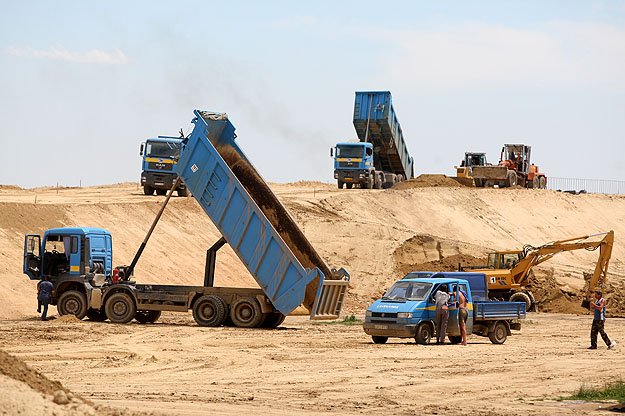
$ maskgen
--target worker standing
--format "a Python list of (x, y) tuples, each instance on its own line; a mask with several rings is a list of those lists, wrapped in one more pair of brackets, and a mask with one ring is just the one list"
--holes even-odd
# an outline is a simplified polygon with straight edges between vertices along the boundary
[(51, 296), (55, 293), (54, 289), (54, 285), (51, 283), (49, 275), (45, 276), (45, 280), (40, 283), (39, 288), (39, 293), (38, 298), (43, 306), (43, 310), (41, 318), (42, 321), (47, 321), (47, 317), (48, 305), (49, 305)]
[(594, 294), (595, 296), (595, 302), (590, 302), (590, 309), (594, 311), (594, 318), (591, 330), (591, 346), (587, 349), (597, 349), (597, 334), (600, 333), (609, 350), (612, 350), (616, 345), (615, 341), (611, 341), (605, 331), (604, 327), (606, 316), (606, 300), (603, 298), (601, 290), (595, 290)]
[(458, 289), (458, 319), (461, 335), (461, 345), (466, 346), (467, 342), (466, 324), (468, 317), (468, 299), (467, 294), (463, 291)]
[(449, 311), (448, 304), (451, 294), (449, 293), (441, 287), (435, 294), (436, 310), (436, 318), (437, 344), (444, 344), (445, 340), (446, 330), (449, 317)]

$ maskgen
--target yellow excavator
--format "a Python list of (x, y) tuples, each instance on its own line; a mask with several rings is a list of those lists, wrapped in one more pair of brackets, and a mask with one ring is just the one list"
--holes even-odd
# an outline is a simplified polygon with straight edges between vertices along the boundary
[[(487, 276), (489, 292), (493, 298), (519, 302), (524, 301), (527, 305), (527, 310), (531, 310), (535, 305), (534, 297), (527, 287), (529, 282), (528, 274), (533, 267), (550, 259), (557, 254), (564, 252), (583, 249), (590, 251), (599, 250), (599, 257), (594, 272), (587, 288), (582, 306), (588, 308), (591, 294), (597, 289), (605, 286), (609, 260), (611, 256), (614, 240), (614, 231), (577, 237), (551, 242), (538, 247), (525, 245), (521, 251), (500, 251), (488, 254), (488, 266), (461, 267), (462, 270), (483, 273)], [(604, 237), (598, 240), (600, 236)]]

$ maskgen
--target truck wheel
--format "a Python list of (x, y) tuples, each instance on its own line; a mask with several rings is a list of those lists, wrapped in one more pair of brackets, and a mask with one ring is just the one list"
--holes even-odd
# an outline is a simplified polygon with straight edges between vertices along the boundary
[(243, 297), (236, 300), (231, 307), (230, 316), (235, 326), (245, 328), (250, 328), (257, 327), (261, 324), (264, 317), (259, 304), (255, 298), (251, 297)]
[(507, 175), (506, 184), (507, 187), (512, 187), (517, 185), (517, 176), (515, 172), (513, 171), (508, 171)]
[(187, 197), (188, 195), (188, 190), (187, 188), (181, 189), (183, 188), (179, 188), (178, 190), (177, 188), (177, 195), (180, 197)]
[(388, 341), (388, 337), (380, 336), (372, 336), (372, 339), (375, 344), (384, 344)]
[(528, 180), (527, 182), (528, 188), (537, 189), (539, 188), (539, 178), (535, 176), (531, 181)]
[(87, 300), (86, 295), (76, 290), (71, 290), (62, 294), (59, 299), (57, 305), (57, 309), (60, 315), (75, 315), (78, 319), (82, 319), (86, 316), (87, 312)]
[(428, 324), (424, 322), (418, 326), (415, 337), (415, 340), (417, 344), (425, 345), (429, 344), (430, 340), (432, 336), (432, 329), (429, 324)]
[(485, 182), (482, 179), (474, 178), (474, 183), (476, 187), (484, 187)]
[(226, 310), (225, 303), (218, 296), (212, 295), (205, 295), (196, 300), (193, 306), (193, 317), (199, 326), (214, 327), (222, 325), (226, 316)]
[(352, 189), (353, 187), (353, 183), (346, 183), (345, 185), (347, 189)]
[(111, 322), (115, 323), (124, 324), (130, 322), (135, 317), (136, 311), (136, 306), (131, 296), (126, 293), (120, 293), (115, 293), (108, 298), (105, 305), (105, 309), (106, 315)]
[(382, 179), (379, 175), (376, 175), (374, 181), (374, 189), (381, 189), (382, 187), (383, 180)]
[(509, 301), (512, 302), (522, 302), (526, 303), (526, 311), (530, 311), (532, 304), (531, 297), (530, 299), (529, 295), (523, 292), (514, 292), (510, 297)]
[(274, 329), (278, 327), (279, 325), (283, 323), (286, 317), (285, 315), (279, 312), (268, 313), (264, 321), (260, 327)]
[(167, 190), (165, 189), (156, 189), (156, 194), (162, 196), (167, 194)]
[(106, 320), (106, 316), (104, 312), (102, 310), (98, 309), (89, 309), (86, 315), (89, 320), (97, 322), (103, 322)]
[(545, 189), (546, 187), (546, 178), (543, 176), (542, 175), (539, 179), (539, 189)]
[(449, 339), (451, 344), (458, 344), (462, 341), (462, 337), (460, 336), (448, 336)]
[(488, 334), (490, 341), (494, 344), (502, 344), (506, 341), (507, 337), (507, 330), (506, 326), (503, 322), (499, 321), (495, 325), (493, 331)]
[(338, 185), (338, 189), (343, 189), (343, 186), (344, 182), (340, 181), (338, 181), (337, 184)]
[(157, 321), (160, 317), (161, 315), (161, 311), (151, 310), (149, 311), (137, 311), (135, 315), (135, 320), (140, 323), (142, 324), (153, 323)]
[(145, 195), (152, 195), (154, 192), (154, 188), (150, 187), (152, 186), (145, 185), (143, 189)]

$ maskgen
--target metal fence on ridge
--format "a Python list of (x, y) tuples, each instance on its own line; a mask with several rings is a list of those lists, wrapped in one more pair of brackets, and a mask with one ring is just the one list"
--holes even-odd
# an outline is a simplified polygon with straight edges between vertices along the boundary
[(553, 190), (578, 193), (582, 192), (591, 193), (616, 194), (625, 194), (625, 181), (615, 180), (583, 179), (571, 178), (547, 177), (547, 188)]

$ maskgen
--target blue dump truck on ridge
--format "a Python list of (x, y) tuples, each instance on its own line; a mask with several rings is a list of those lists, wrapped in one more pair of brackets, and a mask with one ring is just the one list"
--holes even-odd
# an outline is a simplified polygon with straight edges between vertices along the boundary
[[(157, 195), (165, 195), (167, 191), (173, 186), (178, 176), (174, 169), (180, 154), (182, 142), (182, 138), (178, 137), (159, 136), (158, 138), (150, 138), (140, 145), (140, 156), (142, 156), (142, 163), (141, 184), (143, 187), (145, 195), (152, 195), (155, 191)], [(187, 196), (188, 192), (186, 187), (184, 181), (180, 181), (176, 188), (178, 196)]]
[[(520, 330), (521, 325), (517, 320), (526, 318), (526, 304), (522, 302), (489, 301), (487, 277), (482, 273), (454, 272), (412, 272), (397, 282), (379, 299), (368, 308), (363, 326), (365, 333), (372, 336), (373, 342), (380, 344), (386, 343), (389, 337), (406, 338), (414, 338), (417, 344), (428, 344), (435, 333), (435, 305), (434, 294), (441, 289), (454, 294), (454, 299), (458, 299), (458, 291), (461, 290), (468, 295), (469, 316), (466, 323), (467, 335), (473, 334), (488, 336), (493, 344), (503, 344), (511, 333), (511, 330)], [(461, 341), (458, 314), (457, 302), (453, 302), (449, 309), (449, 317), (446, 334), (451, 343), (457, 344)]]
[[(51, 276), (56, 292), (51, 301), (61, 315), (72, 314), (81, 319), (86, 316), (99, 321), (107, 319), (115, 323), (126, 323), (134, 319), (141, 323), (155, 322), (163, 311), (193, 311), (194, 320), (201, 326), (235, 325), (241, 327), (277, 327), (292, 310), (301, 305), (309, 310), (311, 319), (335, 319), (339, 316), (350, 277), (344, 269), (331, 269), (319, 255), (237, 144), (235, 129), (225, 114), (195, 110), (193, 133), (182, 141), (181, 154), (174, 170), (185, 182), (195, 198), (223, 236), (207, 250), (204, 282), (202, 286), (139, 284), (131, 280), (136, 262), (144, 248), (173, 191), (174, 183), (153, 224), (130, 266), (112, 267), (112, 239), (109, 231), (98, 228), (59, 228), (46, 231), (43, 237), (33, 234), (26, 234), (24, 252), (24, 273), (36, 281), (47, 275)], [(216, 254), (224, 244), (228, 243), (258, 284), (258, 288), (214, 287)]]
[(390, 91), (364, 91), (356, 93), (354, 108), (353, 124), (360, 142), (340, 142), (331, 151), (331, 156), (334, 156), (334, 177), (337, 181), (338, 188), (342, 189), (344, 184), (349, 190), (355, 185), (362, 188), (372, 189), (387, 188), (397, 183), (414, 177), (413, 159), (408, 152), (405, 139), (394, 108), (392, 104), (392, 99)]

